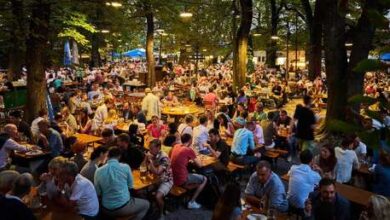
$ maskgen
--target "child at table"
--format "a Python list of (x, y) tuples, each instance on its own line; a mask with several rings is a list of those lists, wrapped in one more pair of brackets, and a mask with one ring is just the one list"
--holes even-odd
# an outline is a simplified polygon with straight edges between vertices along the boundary
[(168, 129), (166, 125), (165, 125), (160, 121), (158, 115), (157, 117), (156, 115), (152, 117), (152, 123), (147, 126), (147, 130), (148, 130), (149, 137), (154, 137), (152, 138), (159, 139), (165, 137), (165, 133), (166, 134)]
[(173, 178), (170, 160), (168, 156), (165, 152), (161, 151), (161, 140), (155, 139), (151, 141), (149, 147), (149, 151), (145, 158), (145, 163), (149, 171), (155, 175), (158, 176), (160, 184), (156, 193), (156, 200), (159, 207), (161, 213), (163, 213), (164, 207), (164, 198), (169, 192), (173, 185)]

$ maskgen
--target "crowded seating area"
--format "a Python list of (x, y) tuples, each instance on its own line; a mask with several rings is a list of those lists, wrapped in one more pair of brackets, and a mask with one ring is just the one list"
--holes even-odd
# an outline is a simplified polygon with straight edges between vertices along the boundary
[[(215, 220), (224, 219), (273, 219), (390, 219), (390, 149), (387, 143), (376, 149), (363, 141), (364, 137), (358, 132), (341, 132), (341, 140), (321, 139), (317, 136), (325, 119), (327, 100), (326, 76), (321, 76), (310, 82), (305, 71), (298, 72), (292, 76), (288, 71), (271, 69), (258, 65), (242, 88), (232, 88), (232, 62), (211, 65), (194, 74), (189, 66), (173, 65), (152, 89), (139, 81), (139, 73), (144, 71), (145, 62), (128, 61), (108, 62), (102, 68), (63, 68), (46, 70), (49, 105), (39, 111), (39, 115), (30, 123), (23, 120), (27, 110), (22, 108), (2, 109), (0, 145), (0, 215), (8, 219), (42, 219), (46, 220), (77, 219), (176, 219), (169, 217), (183, 210), (211, 212), (208, 217)], [(368, 74), (365, 79), (365, 93), (367, 97), (384, 98), (389, 104), (390, 80), (381, 72)], [(383, 117), (382, 123), (366, 115), (365, 121), (370, 120), (369, 129), (376, 129), (388, 135), (390, 127), (390, 112), (374, 102), (369, 108), (378, 111)], [(2, 95), (13, 89), (5, 79), (2, 83)]]

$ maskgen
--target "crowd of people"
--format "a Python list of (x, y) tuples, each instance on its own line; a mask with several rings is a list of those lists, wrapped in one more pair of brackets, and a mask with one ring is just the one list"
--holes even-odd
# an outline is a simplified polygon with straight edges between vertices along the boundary
[[(367, 210), (361, 214), (361, 219), (390, 219), (390, 203), (386, 197), (390, 197), (390, 150), (386, 147), (375, 150), (367, 147), (356, 133), (345, 133), (340, 143), (322, 142), (315, 141), (315, 130), (321, 120), (320, 110), (326, 102), (326, 78), (319, 77), (310, 82), (302, 72), (290, 77), (286, 72), (259, 67), (248, 78), (248, 82), (243, 88), (232, 88), (231, 63), (212, 65), (196, 74), (191, 73), (191, 68), (176, 65), (171, 69), (165, 68), (166, 76), (152, 88), (144, 88), (142, 99), (126, 99), (126, 92), (120, 84), (136, 77), (143, 67), (142, 63), (118, 62), (93, 70), (77, 67), (73, 70), (61, 69), (56, 72), (48, 71), (47, 82), (52, 109), (42, 109), (36, 119), (29, 123), (23, 120), (23, 111), (18, 110), (10, 112), (0, 137), (0, 211), (6, 214), (6, 219), (35, 219), (33, 213), (23, 201), (35, 189), (38, 195), (46, 195), (50, 202), (76, 213), (85, 219), (102, 219), (126, 216), (130, 219), (149, 219), (157, 205), (158, 217), (164, 216), (166, 198), (173, 187), (182, 187), (190, 192), (186, 208), (197, 209), (202, 208), (202, 193), (206, 193), (208, 187), (220, 191), (219, 183), (225, 186), (223, 193), (215, 195), (213, 219), (241, 219), (243, 214), (241, 198), (249, 205), (268, 212), (269, 216), (279, 213), (293, 213), (306, 219), (353, 219), (360, 215), (352, 212), (350, 201), (336, 191), (337, 184), (354, 184), (355, 171), (363, 164), (372, 163), (370, 170), (374, 178), (370, 189), (374, 194), (370, 199)], [(152, 198), (140, 196), (134, 192), (134, 170), (145, 170), (158, 179)], [(186, 115), (180, 122), (166, 117), (162, 112), (163, 107), (181, 106), (185, 102), (202, 106), (205, 111), (195, 115)], [(287, 191), (268, 154), (278, 149), (286, 153), (280, 154), (292, 165), (288, 173), (289, 179)], [(15, 152), (39, 151), (48, 152), (47, 156), (27, 165), (15, 159)], [(378, 83), (376, 76), (367, 79), (365, 92), (369, 95), (388, 97), (383, 85)], [(228, 170), (229, 163), (245, 167), (241, 172), (250, 179), (243, 178), (246, 186), (243, 191)], [(101, 145), (92, 149), (85, 143), (76, 138), (74, 134), (85, 134), (102, 137)], [(290, 100), (302, 96), (304, 101), (289, 112), (285, 108)], [(390, 125), (389, 112), (382, 112), (384, 119), (379, 128), (386, 131)], [(201, 162), (204, 155), (214, 158), (216, 162), (205, 168)], [(64, 85), (65, 79), (79, 82), (75, 90)], [(120, 125), (126, 122), (127, 128), (121, 130)], [(183, 94), (174, 92), (177, 87)], [(374, 88), (374, 82), (381, 88)]]

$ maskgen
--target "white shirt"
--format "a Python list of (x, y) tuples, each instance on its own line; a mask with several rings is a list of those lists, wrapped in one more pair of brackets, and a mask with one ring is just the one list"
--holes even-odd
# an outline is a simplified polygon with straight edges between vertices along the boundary
[(9, 162), (9, 153), (13, 150), (24, 152), (28, 151), (28, 149), (24, 146), (20, 145), (15, 141), (12, 139), (10, 138), (6, 141), (5, 142), (0, 151), (0, 168), (2, 168), (6, 166)]
[(75, 201), (76, 201), (77, 205), (78, 213), (84, 215), (90, 216), (92, 217), (97, 215), (99, 211), (99, 204), (96, 191), (95, 190), (94, 186), (91, 181), (90, 181), (81, 175), (79, 173), (75, 178), (75, 179), (71, 187), (71, 193), (70, 200)]
[(359, 140), (359, 144), (355, 150), (355, 154), (356, 153), (358, 157), (361, 156), (362, 156), (367, 154), (367, 146), (363, 143), (360, 141)]
[(153, 94), (151, 93), (149, 93), (143, 98), (142, 103), (142, 109), (145, 113), (146, 111), (146, 118), (147, 120), (151, 120), (152, 116), (156, 115), (160, 118), (161, 118), (160, 103), (159, 98)]
[(188, 125), (185, 123), (181, 123), (178, 128), (178, 131), (181, 137), (183, 134), (187, 134), (186, 133), (191, 135), (192, 136), (193, 136), (193, 132), (192, 127)]
[(31, 126), (31, 130), (33, 137), (35, 137), (39, 135), (39, 130), (38, 123), (44, 119), (43, 117), (39, 117), (35, 119), (32, 122)]
[(340, 183), (345, 183), (350, 181), (351, 180), (352, 170), (354, 166), (356, 168), (359, 167), (359, 162), (356, 154), (355, 151), (347, 149), (345, 150), (340, 147), (336, 147), (335, 150), (335, 155), (337, 159), (336, 170), (336, 181)]
[(254, 131), (253, 132), (254, 137), (256, 142), (256, 144), (263, 144), (265, 143), (263, 134), (263, 130), (261, 126), (257, 124), (256, 123), (256, 127)]
[(94, 118), (94, 120), (96, 124), (96, 126), (100, 127), (103, 123), (104, 121), (108, 116), (108, 109), (106, 105), (104, 104), (100, 106), (96, 109), (96, 110)]
[(208, 129), (204, 125), (200, 125), (196, 127), (195, 127), (193, 131), (193, 147), (194, 147), (199, 150), (197, 151), (205, 150), (204, 144), (207, 143), (208, 137)]

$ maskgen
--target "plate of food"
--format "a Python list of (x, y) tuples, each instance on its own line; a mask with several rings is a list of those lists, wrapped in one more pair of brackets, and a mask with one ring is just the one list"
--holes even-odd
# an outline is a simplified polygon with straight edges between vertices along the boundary
[(268, 218), (264, 215), (260, 214), (249, 214), (247, 217), (248, 220), (265, 220)]
[(29, 156), (33, 156), (43, 154), (43, 151), (41, 150), (32, 150), (30, 151), (25, 153), (25, 155)]

